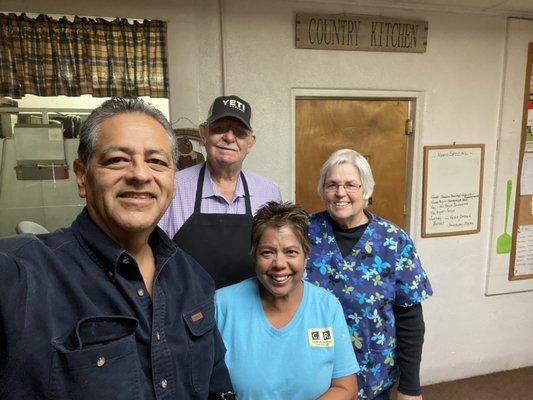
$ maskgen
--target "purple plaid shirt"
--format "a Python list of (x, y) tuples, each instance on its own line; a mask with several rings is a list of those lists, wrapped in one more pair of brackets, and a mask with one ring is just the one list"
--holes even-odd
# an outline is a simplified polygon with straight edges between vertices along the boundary
[[(159, 226), (172, 238), (194, 211), (194, 205), (199, 172), (203, 164), (199, 164), (177, 172), (176, 177), (177, 189), (176, 196), (159, 222)], [(205, 177), (203, 185), (201, 211), (203, 213), (214, 213), (245, 214), (244, 190), (240, 176), (237, 183), (234, 199), (230, 204), (220, 193), (212, 182), (209, 168), (206, 168)], [(243, 171), (249, 188), (252, 211), (254, 215), (260, 207), (269, 201), (281, 202), (281, 196), (279, 188), (272, 180), (250, 171)]]

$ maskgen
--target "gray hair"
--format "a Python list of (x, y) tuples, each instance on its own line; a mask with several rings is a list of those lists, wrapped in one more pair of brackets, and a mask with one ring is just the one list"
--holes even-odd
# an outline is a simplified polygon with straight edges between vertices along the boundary
[(363, 199), (367, 208), (368, 202), (372, 195), (375, 183), (370, 166), (366, 158), (354, 150), (348, 149), (340, 149), (331, 154), (331, 155), (321, 167), (317, 190), (319, 195), (323, 201), (325, 200), (324, 185), (327, 178), (330, 172), (333, 167), (341, 164), (348, 163), (354, 165), (359, 172), (363, 191)]
[(81, 129), (78, 151), (78, 158), (87, 166), (90, 161), (94, 151), (102, 123), (105, 119), (122, 114), (131, 113), (140, 113), (151, 117), (159, 123), (164, 129), (171, 141), (172, 149), (172, 158), (174, 165), (177, 165), (177, 143), (175, 135), (170, 124), (162, 112), (149, 103), (144, 102), (142, 99), (134, 97), (132, 98), (113, 98), (106, 101), (92, 111), (88, 118), (84, 123)]

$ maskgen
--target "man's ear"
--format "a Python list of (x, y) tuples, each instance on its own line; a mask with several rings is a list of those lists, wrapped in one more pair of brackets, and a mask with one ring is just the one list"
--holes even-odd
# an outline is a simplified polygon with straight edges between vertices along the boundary
[(81, 198), (86, 198), (86, 168), (83, 162), (79, 159), (75, 159), (73, 163), (73, 167), (76, 177), (76, 181), (78, 188), (78, 193)]
[(208, 127), (207, 123), (202, 123), (204, 124), (200, 124), (198, 128), (198, 135), (202, 144), (205, 145), (206, 143), (207, 137), (209, 133), (208, 131)]
[(250, 138), (251, 139), (249, 149), (250, 149), (255, 145), (256, 141), (256, 136), (254, 132), (251, 132), (250, 135), (251, 135)]

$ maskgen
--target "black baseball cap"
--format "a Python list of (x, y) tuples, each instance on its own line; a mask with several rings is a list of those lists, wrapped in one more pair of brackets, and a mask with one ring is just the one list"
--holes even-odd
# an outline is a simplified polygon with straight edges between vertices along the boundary
[(244, 123), (245, 126), (250, 130), (252, 130), (251, 123), (251, 108), (248, 102), (235, 95), (230, 95), (228, 96), (221, 96), (216, 98), (213, 102), (210, 108), (208, 117), (206, 121), (209, 124), (223, 117), (232, 117), (237, 119)]

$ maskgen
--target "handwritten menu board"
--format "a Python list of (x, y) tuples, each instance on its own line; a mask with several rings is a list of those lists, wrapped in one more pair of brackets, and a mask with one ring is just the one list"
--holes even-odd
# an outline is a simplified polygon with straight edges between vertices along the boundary
[(480, 229), (480, 222), (484, 144), (474, 145), (456, 145), (424, 146), (424, 182), (422, 220), (422, 237), (449, 236), (477, 233)]

